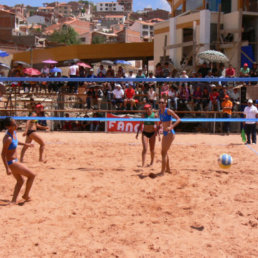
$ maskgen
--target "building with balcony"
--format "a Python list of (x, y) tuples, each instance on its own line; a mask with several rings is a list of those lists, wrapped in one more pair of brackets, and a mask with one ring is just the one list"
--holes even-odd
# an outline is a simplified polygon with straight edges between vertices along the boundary
[[(155, 63), (160, 62), (164, 54), (164, 48), (165, 46), (167, 58), (173, 61), (174, 65), (179, 68), (182, 60), (186, 57), (190, 57), (192, 52), (196, 53), (193, 57), (197, 63), (196, 56), (199, 52), (210, 49), (216, 49), (225, 53), (234, 67), (238, 70), (243, 62), (247, 62), (251, 66), (253, 62), (258, 60), (258, 16), (257, 1), (247, 0), (220, 0), (167, 0), (171, 6), (171, 17), (167, 20), (154, 25), (154, 57)], [(175, 15), (180, 11), (181, 15)]]

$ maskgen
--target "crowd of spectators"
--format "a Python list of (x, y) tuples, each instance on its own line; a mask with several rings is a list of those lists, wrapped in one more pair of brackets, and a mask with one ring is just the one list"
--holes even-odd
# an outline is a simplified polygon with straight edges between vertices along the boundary
[[(179, 82), (175, 83), (159, 82), (136, 82), (130, 81), (131, 78), (171, 78), (175, 77), (186, 78), (231, 78), (236, 76), (236, 71), (230, 63), (226, 68), (223, 64), (209, 64), (203, 63), (198, 70), (190, 73), (184, 70), (180, 71), (173, 69), (171, 64), (167, 63), (163, 65), (160, 63), (157, 64), (154, 72), (140, 69), (136, 71), (131, 69), (125, 69), (122, 65), (114, 68), (111, 64), (105, 68), (102, 64), (98, 67), (89, 69), (72, 62), (69, 68), (68, 75), (71, 78), (125, 78), (129, 80), (119, 83), (107, 82), (100, 83), (90, 82), (39, 82), (13, 82), (11, 87), (28, 93), (36, 93), (40, 92), (53, 93), (65, 92), (73, 94), (78, 94), (78, 89), (82, 89), (79, 95), (84, 95), (81, 105), (88, 109), (108, 109), (131, 110), (141, 109), (146, 103), (150, 103), (154, 109), (158, 108), (157, 103), (158, 99), (162, 97), (166, 99), (169, 107), (175, 110), (192, 111), (218, 111), (222, 110), (222, 104), (227, 94), (232, 102), (234, 111), (240, 110), (240, 89), (236, 87), (236, 83), (230, 83), (220, 82), (216, 83), (210, 82)], [(250, 68), (246, 62), (239, 72), (240, 77), (258, 77), (258, 67), (255, 62)], [(62, 77), (61, 72), (51, 72), (55, 65), (45, 65), (41, 70), (41, 77), (45, 78)], [(10, 76), (17, 77), (27, 76), (23, 72), (23, 68), (20, 63), (16, 68), (11, 71)], [(256, 82), (251, 82), (250, 85), (256, 84)], [(247, 84), (243, 80), (242, 85)]]

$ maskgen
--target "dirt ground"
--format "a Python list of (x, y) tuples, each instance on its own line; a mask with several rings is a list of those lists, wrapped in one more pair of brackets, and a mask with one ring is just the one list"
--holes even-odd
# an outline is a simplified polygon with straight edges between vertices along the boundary
[[(32, 202), (10, 206), (6, 200), (10, 200), (15, 182), (13, 177), (6, 175), (4, 167), (1, 162), (0, 203), (1, 236), (0, 247), (0, 257), (256, 257), (258, 253), (258, 186), (257, 145), (246, 146), (242, 144), (240, 135), (225, 136), (202, 134), (178, 134), (169, 154), (173, 173), (153, 179), (149, 177), (149, 173), (159, 173), (161, 168), (160, 142), (156, 142), (156, 159), (153, 167), (141, 168), (141, 140), (136, 140), (134, 134), (77, 133), (40, 133), (46, 142), (46, 152), (47, 164), (38, 163), (38, 146), (29, 149), (25, 156), (25, 165), (37, 174), (31, 193)], [(224, 171), (218, 166), (217, 159), (222, 152), (232, 155), (234, 162), (230, 169)], [(24, 141), (22, 134), (18, 133), (19, 140)], [(147, 158), (148, 163), (150, 159), (148, 151)]]

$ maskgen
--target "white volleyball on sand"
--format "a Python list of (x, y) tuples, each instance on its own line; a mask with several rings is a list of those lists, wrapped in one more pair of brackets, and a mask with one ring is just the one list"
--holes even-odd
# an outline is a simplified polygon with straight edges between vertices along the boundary
[(230, 168), (233, 162), (233, 157), (232, 159), (231, 155), (223, 153), (223, 154), (220, 155), (218, 161), (220, 167), (224, 169), (226, 169)]

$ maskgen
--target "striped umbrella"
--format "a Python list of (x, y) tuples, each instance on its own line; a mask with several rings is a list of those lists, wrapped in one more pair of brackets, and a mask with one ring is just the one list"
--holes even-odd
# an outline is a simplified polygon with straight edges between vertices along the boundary
[(208, 51), (204, 51), (198, 54), (198, 57), (203, 60), (209, 62), (214, 63), (212, 62), (219, 63), (225, 63), (229, 62), (229, 60), (226, 55), (225, 55), (222, 53), (218, 51), (212, 50), (206, 50)]

